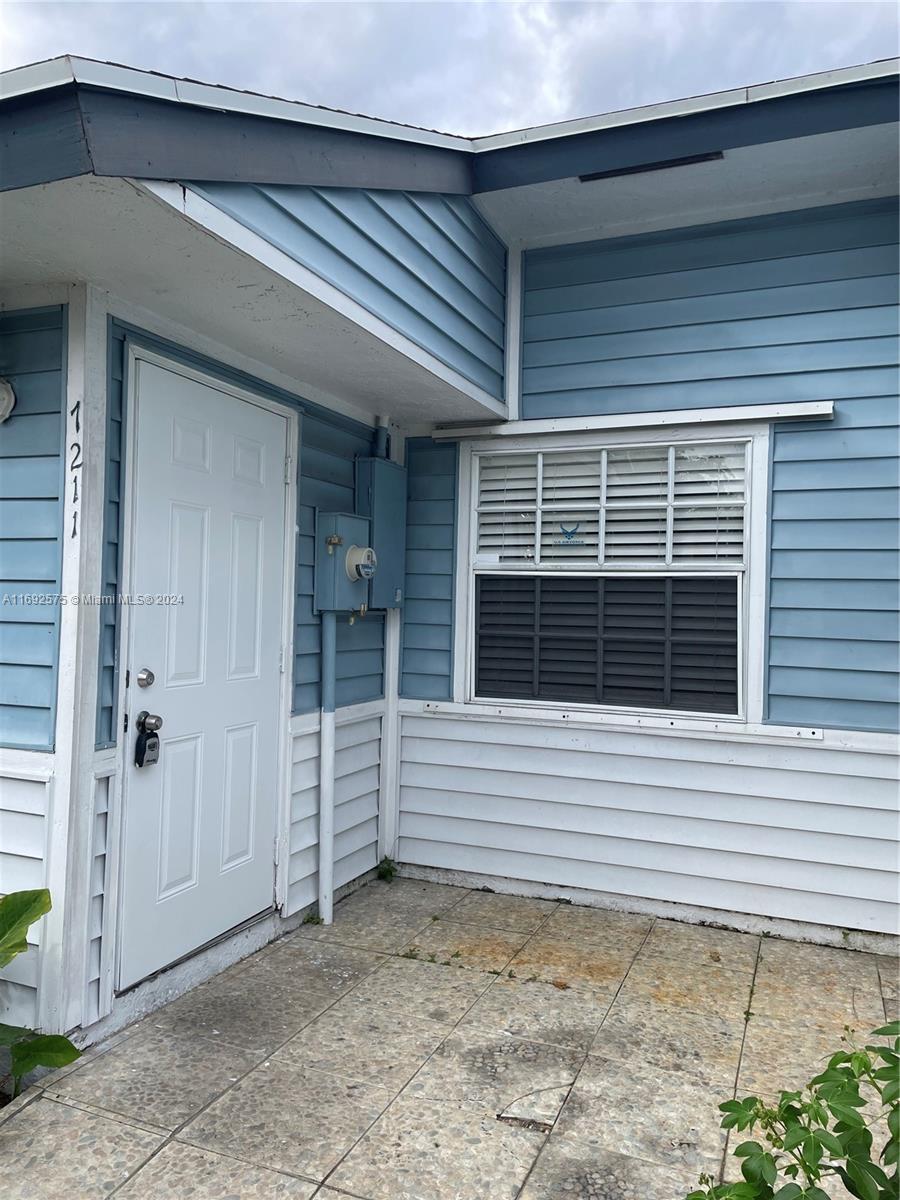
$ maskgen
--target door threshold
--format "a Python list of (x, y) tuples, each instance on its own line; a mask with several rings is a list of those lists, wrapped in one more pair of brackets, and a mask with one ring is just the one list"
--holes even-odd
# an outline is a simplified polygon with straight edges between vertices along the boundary
[(182, 964), (196, 957), (200, 954), (236, 936), (271, 916), (277, 911), (274, 904), (225, 931), (155, 971), (145, 976), (124, 988), (115, 990), (115, 997), (124, 996)]

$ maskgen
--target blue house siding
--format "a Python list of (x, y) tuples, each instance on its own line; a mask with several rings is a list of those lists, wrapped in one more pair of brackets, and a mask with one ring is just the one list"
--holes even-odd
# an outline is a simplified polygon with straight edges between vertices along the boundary
[(767, 718), (770, 722), (867, 730), (893, 730), (898, 725), (898, 444), (897, 345), (898, 309), (897, 202), (889, 200), (813, 210), (643, 237), (536, 251), (526, 255), (523, 409), (527, 418), (660, 410), (792, 400), (835, 400), (835, 418), (819, 424), (785, 422), (775, 426), (773, 440)]
[(0, 314), (0, 375), (11, 382), (17, 399), (12, 414), (0, 428), (0, 745), (28, 749), (52, 749), (54, 740), (60, 604), (27, 602), (30, 597), (55, 597), (60, 591), (62, 520), (66, 324), (64, 306), (53, 307)]
[(437, 444), (428, 439), (418, 439), (407, 443), (408, 488), (406, 602), (403, 612), (400, 688), (401, 697), (420, 699), (449, 699), (452, 692), (453, 621), (457, 479), (457, 447), (453, 444)]
[(889, 396), (895, 390), (897, 241), (895, 201), (879, 201), (785, 214), (639, 237), (530, 251), (525, 258), (522, 412), (525, 419), (747, 404), (759, 402)]
[[(355, 458), (373, 454), (374, 433), (365, 426), (352, 427), (336, 425), (324, 416), (304, 415), (301, 427), (296, 600), (295, 605), (294, 712), (308, 712), (320, 707), (321, 618), (313, 612), (315, 508), (327, 511), (355, 512), (356, 508), (355, 485)], [(349, 624), (347, 618), (340, 618), (337, 625), (336, 702), (339, 708), (383, 696), (384, 648), (384, 614), (371, 612)]]
[(232, 217), (345, 293), (383, 321), (492, 396), (502, 398), (506, 276), (506, 250), (465, 196), (352, 189), (206, 183), (189, 185)]
[[(121, 505), (124, 396), (128, 342), (145, 345), (199, 370), (296, 408), (301, 413), (298, 476), (298, 533), (294, 625), (293, 713), (310, 712), (320, 704), (320, 619), (312, 612), (312, 568), (314, 508), (352, 512), (355, 508), (354, 473), (355, 457), (372, 455), (376, 431), (363, 424), (333, 413), (247, 375), (112, 319), (109, 326), (107, 462), (103, 568), (103, 594), (116, 596), (122, 571), (120, 556), (122, 514)], [(351, 626), (342, 622), (338, 627), (336, 704), (341, 707), (383, 696), (384, 614), (371, 613)], [(118, 605), (102, 606), (97, 732), (97, 748), (115, 744), (114, 717), (118, 684)]]
[(773, 456), (770, 570), (768, 717), (771, 722), (881, 731), (896, 731), (900, 717), (900, 651), (898, 644), (900, 514), (900, 407), (895, 395), (841, 400), (833, 422), (811, 425), (785, 424), (775, 427)]

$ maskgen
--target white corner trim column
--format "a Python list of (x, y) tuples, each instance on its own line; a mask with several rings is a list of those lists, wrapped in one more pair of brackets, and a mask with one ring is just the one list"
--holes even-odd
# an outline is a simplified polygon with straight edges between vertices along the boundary
[(91, 288), (73, 284), (68, 297), (64, 471), (60, 632), (54, 770), (50, 786), (45, 878), (54, 904), (44, 923), (38, 986), (38, 1023), (45, 1031), (62, 1031), (79, 1025), (82, 1015), (90, 891), (90, 849), (93, 820), (93, 788), (92, 765), (95, 730), (99, 624), (99, 605), (82, 600), (100, 593), (105, 477), (106, 373), (104, 315)]
[[(400, 741), (399, 698), (402, 613), (397, 608), (387, 610), (385, 620), (384, 651), (384, 709), (382, 719), (380, 752), (377, 859), (396, 858), (399, 832), (400, 781), (399, 777)], [(402, 464), (405, 459), (405, 439), (392, 427), (390, 439), (390, 460)]]

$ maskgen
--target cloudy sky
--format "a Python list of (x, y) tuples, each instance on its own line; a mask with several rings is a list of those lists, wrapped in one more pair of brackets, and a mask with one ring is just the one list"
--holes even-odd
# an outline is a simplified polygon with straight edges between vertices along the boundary
[(515, 0), (418, 0), (414, 2), (331, 0), (315, 3), (170, 0), (159, 3), (5, 0), (0, 5), (0, 65), (2, 69), (68, 52), (466, 134), (478, 134), (585, 115), (884, 58), (899, 52), (896, 4), (874, 0), (789, 0), (683, 0), (671, 4), (648, 0), (519, 2)]

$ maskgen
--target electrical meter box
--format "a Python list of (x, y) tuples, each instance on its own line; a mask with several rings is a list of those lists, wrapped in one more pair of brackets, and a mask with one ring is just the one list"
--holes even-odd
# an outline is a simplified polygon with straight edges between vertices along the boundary
[(350, 514), (322, 512), (316, 513), (315, 607), (316, 611), (354, 612), (358, 613), (370, 607), (369, 591), (373, 578), (377, 577), (377, 559), (370, 542), (370, 522), (368, 518)]
[(371, 520), (371, 544), (377, 556), (378, 569), (370, 585), (369, 604), (372, 609), (400, 608), (403, 604), (405, 581), (406, 537), (407, 475), (405, 467), (382, 458), (357, 458), (356, 463), (356, 506), (359, 512)]

